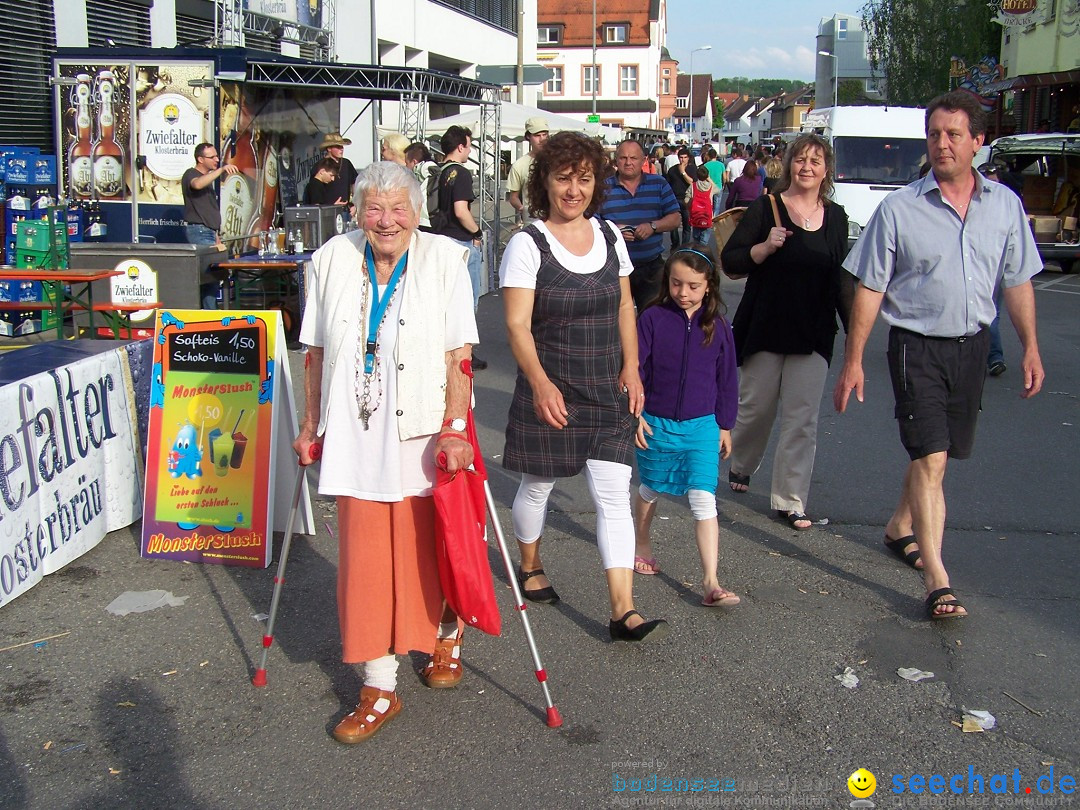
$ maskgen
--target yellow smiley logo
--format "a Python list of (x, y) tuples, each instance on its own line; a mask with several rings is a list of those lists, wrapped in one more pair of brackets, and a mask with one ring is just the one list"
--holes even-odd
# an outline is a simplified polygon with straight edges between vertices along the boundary
[(849, 776), (847, 782), (848, 788), (853, 797), (860, 798), (865, 798), (870, 796), (876, 791), (876, 778), (870, 771), (864, 768), (860, 768)]

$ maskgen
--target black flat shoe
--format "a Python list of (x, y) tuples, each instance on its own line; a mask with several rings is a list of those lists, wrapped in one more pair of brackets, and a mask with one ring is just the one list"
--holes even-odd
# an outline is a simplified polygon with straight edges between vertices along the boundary
[(484, 370), (488, 368), (488, 362), (482, 359), (474, 354), (471, 359), (471, 364), (474, 371)]
[(669, 628), (668, 623), (663, 619), (656, 619), (644, 622), (633, 628), (628, 628), (626, 624), (627, 619), (634, 615), (641, 616), (636, 610), (630, 610), (619, 621), (609, 620), (609, 633), (612, 641), (642, 642), (647, 638), (658, 640), (667, 635)]
[(542, 568), (527, 572), (522, 570), (519, 566), (517, 570), (517, 579), (524, 598), (534, 602), (545, 604), (555, 604), (559, 602), (560, 598), (552, 586), (529, 590), (524, 588), (524, 583), (529, 579), (535, 576), (546, 575)]

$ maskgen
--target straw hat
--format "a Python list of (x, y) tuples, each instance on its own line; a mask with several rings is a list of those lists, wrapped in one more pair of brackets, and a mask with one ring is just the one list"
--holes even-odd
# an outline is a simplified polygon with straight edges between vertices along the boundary
[(326, 135), (319, 147), (319, 149), (325, 149), (336, 146), (343, 147), (352, 144), (351, 140), (343, 137), (340, 132), (331, 132)]

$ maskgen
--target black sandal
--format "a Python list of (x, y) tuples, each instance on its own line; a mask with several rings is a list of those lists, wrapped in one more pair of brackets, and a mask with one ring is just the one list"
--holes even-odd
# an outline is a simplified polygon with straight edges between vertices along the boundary
[[(747, 494), (751, 478), (749, 475), (742, 475), (729, 471), (728, 477), (729, 487), (732, 491), (738, 494)], [(741, 486), (746, 489), (736, 489), (735, 486)]]
[(552, 586), (529, 590), (525, 589), (524, 585), (527, 580), (533, 577), (541, 575), (545, 575), (544, 569), (540, 568), (528, 572), (524, 571), (519, 567), (517, 570), (517, 579), (523, 596), (530, 601), (546, 604), (555, 604), (559, 602), (560, 598)]
[(669, 627), (667, 622), (663, 619), (657, 619), (645, 621), (633, 628), (627, 628), (626, 623), (628, 618), (635, 615), (641, 616), (636, 610), (629, 610), (620, 620), (609, 620), (609, 634), (612, 642), (618, 641), (641, 642), (647, 638), (660, 639), (667, 635)]
[[(813, 522), (806, 514), (795, 511), (777, 510), (777, 517), (782, 520), (786, 521), (790, 527), (798, 531), (809, 530), (812, 526)], [(797, 526), (796, 523), (800, 521), (806, 521), (811, 525), (803, 526)]]
[[(961, 618), (968, 615), (963, 605), (955, 596), (955, 592), (949, 587), (944, 587), (931, 592), (925, 600), (925, 605), (929, 619), (938, 620)], [(949, 604), (955, 608), (951, 611), (940, 613), (935, 612), (935, 608)], [(947, 601), (943, 601), (943, 597), (952, 595), (954, 599)], [(963, 613), (957, 612), (956, 608), (963, 609)]]
[[(921, 559), (917, 544), (916, 536), (912, 535), (894, 539), (885, 534), (885, 541), (884, 545), (899, 559), (911, 567), (920, 570), (916, 565)], [(911, 545), (917, 545), (915, 550), (905, 552), (904, 549)]]

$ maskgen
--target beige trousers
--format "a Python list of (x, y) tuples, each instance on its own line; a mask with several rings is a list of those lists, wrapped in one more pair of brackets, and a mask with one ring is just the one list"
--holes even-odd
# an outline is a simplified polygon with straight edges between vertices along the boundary
[(744, 360), (740, 373), (738, 418), (732, 433), (731, 472), (743, 475), (754, 475), (761, 464), (778, 410), (780, 426), (773, 466), (771, 497), (771, 508), (788, 512), (805, 512), (816, 451), (818, 419), (823, 388), (829, 366), (820, 354), (800, 355), (757, 352)]

